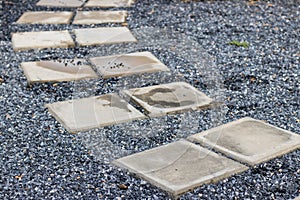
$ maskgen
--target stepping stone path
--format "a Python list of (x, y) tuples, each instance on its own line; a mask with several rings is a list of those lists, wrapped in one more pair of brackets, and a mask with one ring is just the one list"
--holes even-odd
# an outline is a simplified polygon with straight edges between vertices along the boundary
[(126, 169), (135, 174), (145, 179), (151, 183), (169, 192), (175, 196), (188, 191), (203, 184), (217, 181), (248, 169), (247, 167), (239, 163), (217, 154), (204, 148), (189, 142), (183, 140), (163, 146), (125, 157), (119, 159), (112, 162), (116, 165)]
[[(245, 118), (199, 133), (182, 140), (149, 150), (117, 159), (113, 163), (118, 166), (126, 169), (175, 196), (191, 190), (204, 184), (217, 181), (249, 169), (246, 165), (253, 166), (292, 151), (300, 147), (300, 136), (290, 132), (251, 118)], [(175, 113), (208, 108), (214, 104), (213, 100), (189, 84), (181, 81), (153, 86), (123, 90), (122, 94), (128, 97), (135, 103), (144, 109), (146, 116), (116, 94), (106, 94), (94, 97), (58, 102), (46, 105), (50, 113), (71, 133), (143, 119), (147, 117), (156, 117)], [(51, 61), (23, 62), (21, 66), (30, 84), (36, 82), (68, 81), (91, 78), (99, 78), (98, 73), (103, 78), (117, 77), (143, 73), (166, 72), (170, 70), (150, 52), (137, 52), (128, 54), (89, 58), (90, 62), (98, 72), (93, 71), (92, 67), (83, 59)], [(41, 11), (37, 12), (27, 12), (22, 15), (17, 22), (21, 24), (83, 24), (118, 23), (124, 22), (127, 15), (127, 11), (77, 11), (73, 21), (74, 12), (58, 12)], [(61, 48), (74, 47), (75, 43), (68, 31), (44, 31), (42, 32), (28, 32), (12, 34), (13, 49), (17, 51), (22, 50), (48, 48)], [(77, 43), (81, 46), (130, 42), (138, 42), (127, 27), (116, 27), (106, 28), (89, 28), (73, 30)], [(51, 7), (126, 7), (132, 4), (133, 0), (40, 0), (36, 5)], [(212, 148), (221, 154), (218, 154), (210, 150)], [(221, 153), (227, 156), (231, 158), (223, 157)]]
[(132, 106), (115, 94), (107, 94), (103, 95), (94, 97), (80, 99), (58, 102), (51, 104), (46, 105), (52, 115), (61, 123), (62, 123), (67, 130), (72, 133), (88, 130), (95, 128), (101, 127), (127, 122), (134, 120), (142, 119), (146, 117)]
[[(77, 12), (73, 21), (73, 24), (92, 24), (113, 23), (124, 23), (127, 15), (127, 11), (77, 11)], [(37, 12), (27, 12), (25, 13), (20, 17), (16, 23), (23, 24), (70, 24), (74, 13), (65, 11), (66, 12), (56, 12), (44, 11), (41, 11)]]
[(149, 116), (154, 117), (191, 110), (195, 110), (205, 108), (211, 106), (212, 100), (206, 95), (190, 85), (184, 82), (175, 82), (172, 83), (160, 85), (141, 88), (137, 88), (123, 91), (125, 95), (129, 96), (134, 102), (143, 107)]
[(128, 42), (137, 42), (136, 38), (131, 34), (130, 30), (126, 27), (113, 27), (109, 28), (105, 27), (100, 27), (102, 28), (91, 28), (79, 29), (75, 29), (74, 32), (76, 36), (76, 40), (80, 46), (96, 45), (103, 44), (110, 44)]
[(36, 5), (40, 6), (55, 7), (79, 7), (83, 5), (84, 4), (84, 0), (40, 0)]
[[(203, 184), (216, 181), (247, 169), (247, 167), (243, 165), (217, 154), (198, 145), (184, 141), (179, 141), (167, 145), (142, 152), (118, 159), (113, 162), (117, 166), (124, 168), (140, 177), (145, 179), (156, 186), (161, 188), (169, 192), (175, 196), (193, 189)], [(204, 146), (208, 146), (233, 158), (251, 165), (259, 164), (260, 163), (282, 155), (300, 147), (300, 136), (265, 123), (248, 117), (230, 123), (189, 137), (190, 141), (198, 142)]]
[(27, 78), (29, 84), (37, 82), (51, 82), (68, 81), (84, 79), (91, 78), (98, 78), (98, 76), (89, 65), (83, 64), (86, 62), (82, 59), (76, 59), (72, 60), (50, 61), (25, 62), (21, 64), (21, 66)]
[(221, 152), (235, 159), (250, 165), (255, 165), (264, 162), (292, 151), (300, 147), (300, 136), (290, 132), (251, 118), (244, 118), (237, 121), (221, 126), (209, 130), (189, 137), (189, 140), (198, 142), (206, 146), (209, 146), (213, 148), (217, 151)]
[(136, 53), (127, 54), (112, 56), (91, 58), (90, 61), (95, 66), (99, 75), (95, 73), (90, 65), (83, 59), (71, 59), (57, 60), (47, 61), (25, 62), (21, 63), (21, 67), (26, 75), (28, 83), (30, 84), (40, 82), (52, 82), (69, 81), (93, 78), (107, 78), (121, 76), (127, 76), (135, 74), (146, 73), (152, 73), (162, 71), (169, 71), (169, 68), (159, 61), (154, 55), (149, 52), (138, 52)]
[[(68, 31), (45, 31), (41, 32), (34, 32), (12, 33), (12, 41), (14, 50), (17, 51), (32, 49), (55, 48), (61, 48), (74, 47), (75, 44)], [(80, 46), (96, 45), (103, 44), (110, 44), (128, 42), (137, 42), (136, 38), (132, 35), (129, 29), (125, 27), (112, 27), (106, 28), (95, 28), (79, 29), (75, 29), (74, 32), (76, 36), (76, 40)]]
[(87, 7), (105, 7), (103, 8), (112, 7), (126, 7), (130, 6), (133, 2), (132, 0), (88, 0), (86, 4), (84, 5)]
[(73, 12), (53, 12), (45, 11), (42, 11), (38, 12), (27, 12), (22, 15), (18, 20), (17, 23), (22, 24), (69, 24), (71, 19), (73, 15)]
[(73, 24), (92, 24), (111, 23), (121, 23), (125, 22), (125, 19), (127, 15), (127, 12), (125, 11), (78, 11), (74, 19)]
[(90, 58), (90, 62), (95, 65), (97, 69), (101, 74), (103, 78), (108, 78), (122, 76), (126, 76), (134, 74), (159, 72), (160, 71), (169, 71), (169, 68), (157, 59), (152, 53), (148, 52), (138, 52), (134, 53), (119, 55), (102, 57), (98, 57)]
[[(60, 102), (45, 105), (53, 115), (70, 133), (84, 131), (95, 128), (98, 128), (131, 121), (137, 119), (142, 119), (146, 117), (132, 106), (115, 94), (109, 94), (101, 96), (81, 99)], [(157, 96), (153, 93), (154, 101), (156, 101), (155, 97), (160, 96), (160, 95), (164, 98), (163, 105), (169, 105), (173, 106), (172, 111), (176, 110), (177, 111), (187, 110), (189, 108), (198, 107), (207, 100), (211, 101), (208, 97), (204, 96), (198, 97), (203, 94), (188, 84), (180, 82), (177, 82), (169, 84), (161, 85), (146, 88), (134, 89), (135, 90), (147, 90), (151, 88), (158, 91)], [(191, 104), (177, 107), (173, 105), (183, 103), (184, 105), (186, 95), (191, 95), (187, 98), (195, 100)], [(167, 95), (172, 95), (173, 91), (176, 97), (178, 91), (181, 92), (185, 93), (179, 95), (183, 96), (178, 100), (177, 98), (171, 98)], [(190, 90), (193, 90), (198, 96), (193, 98)], [(171, 90), (173, 88), (182, 88), (175, 91)], [(146, 109), (145, 104), (140, 104)], [(188, 93), (185, 92), (180, 90), (185, 89)], [(128, 93), (128, 91), (122, 91), (122, 93)], [(202, 101), (197, 103), (198, 98)], [(157, 100), (159, 103), (160, 99)]]
[(33, 49), (54, 48), (63, 48), (72, 47), (76, 46), (68, 31), (45, 31), (41, 32), (29, 32), (17, 33), (13, 33), (12, 36), (13, 49), (16, 51)]

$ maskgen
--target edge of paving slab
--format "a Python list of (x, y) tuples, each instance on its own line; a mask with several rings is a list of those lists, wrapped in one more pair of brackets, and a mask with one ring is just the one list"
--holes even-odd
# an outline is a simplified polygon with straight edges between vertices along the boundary
[[(72, 29), (71, 31), (75, 36), (75, 40), (74, 42), (78, 44), (80, 46), (97, 46), (113, 44), (130, 43), (137, 43), (138, 41), (136, 37), (137, 36), (134, 36), (128, 27), (120, 26), (116, 27), (107, 27), (87, 28), (80, 28)], [(90, 32), (90, 33), (94, 32), (95, 33), (101, 31), (105, 32), (105, 30), (109, 30), (110, 29), (116, 29), (114, 30), (121, 29), (126, 32), (120, 33), (119, 33), (110, 38), (106, 38), (104, 42), (102, 41), (91, 41), (83, 40), (83, 37), (85, 36), (81, 35), (85, 32)], [(109, 41), (116, 38), (124, 34), (127, 34), (132, 38), (124, 40), (120, 41)]]
[[(93, 98), (91, 97), (89, 97), (85, 98), (75, 99), (63, 101), (46, 104), (44, 105), (47, 109), (50, 114), (70, 133), (76, 134), (75, 133), (87, 131), (99, 128), (104, 128), (102, 127), (110, 126), (118, 124), (129, 123), (133, 121), (138, 120), (146, 119), (148, 117), (139, 111), (130, 104), (127, 104), (137, 111), (140, 115), (141, 116), (137, 116), (128, 120), (128, 119), (121, 120), (116, 123), (109, 122), (101, 124), (102, 125), (97, 124), (95, 128), (95, 126), (91, 126), (82, 128), (75, 128), (68, 126), (60, 116), (55, 113), (52, 109), (52, 104), (55, 104), (65, 102), (78, 100), (83, 99)], [(107, 93), (110, 94), (115, 94), (113, 93)], [(98, 96), (93, 96), (96, 97)], [(105, 93), (104, 95), (106, 95)]]
[[(296, 150), (300, 147), (300, 135), (296, 134), (292, 132), (275, 126), (267, 123), (260, 120), (254, 119), (250, 117), (245, 117), (238, 120), (230, 122), (226, 124), (219, 126), (213, 128), (190, 136), (186, 139), (192, 142), (198, 142), (203, 146), (213, 148), (214, 150), (219, 152), (237, 161), (245, 163), (249, 165), (254, 166), (270, 160)], [(259, 122), (276, 129), (285, 132), (295, 139), (296, 139), (295, 142), (292, 138), (290, 142), (285, 143), (278, 148), (274, 149), (267, 153), (270, 154), (262, 158), (259, 158), (266, 154), (260, 154), (257, 156), (246, 156), (242, 154), (238, 153), (237, 153), (226, 148), (218, 145), (203, 137), (201, 137), (210, 133), (210, 132), (224, 128), (244, 121), (250, 121), (248, 120)], [(286, 146), (290, 144), (292, 146)]]
[[(178, 114), (186, 112), (190, 112), (195, 111), (204, 110), (216, 107), (222, 105), (222, 103), (214, 100), (201, 91), (195, 88), (191, 85), (188, 86), (191, 86), (194, 92), (205, 96), (208, 102), (203, 105), (198, 105), (186, 106), (178, 107), (173, 110), (162, 109), (158, 109), (156, 110), (161, 110), (161, 112), (157, 112), (151, 113), (152, 106), (136, 97), (133, 94), (130, 90), (140, 89), (142, 88), (134, 88), (126, 90), (121, 90), (121, 94), (128, 97), (135, 104), (144, 108), (144, 111), (147, 116), (152, 117), (161, 117), (167, 115), (171, 115)], [(181, 83), (188, 84), (185, 82), (171, 82), (171, 83), (155, 85), (156, 86), (163, 86), (174, 83)], [(155, 86), (151, 86), (149, 87), (153, 87)]]
[[(93, 66), (98, 74), (101, 74), (101, 77), (104, 79), (112, 78), (117, 77), (123, 77), (141, 74), (157, 73), (162, 72), (170, 72), (170, 68), (168, 67), (151, 53), (152, 52), (146, 51), (142, 51), (144, 52), (137, 52), (120, 54), (108, 56), (92, 57), (88, 58), (88, 60)], [(146, 53), (150, 53), (151, 54), (151, 58), (149, 55), (149, 57), (157, 62), (158, 63), (154, 63), (155, 64), (163, 66), (159, 68), (152, 68), (151, 70), (139, 72), (135, 72), (134, 69), (136, 68), (133, 68), (129, 70), (124, 71), (123, 73), (119, 72), (119, 74), (115, 74), (110, 72), (105, 74), (105, 68), (103, 69), (96, 63), (97, 61), (97, 59), (110, 59), (115, 60), (123, 56), (129, 56), (139, 54), (144, 54)], [(154, 64), (152, 63), (147, 63), (143, 65), (149, 65)]]
[[(74, 12), (68, 11), (27, 11), (20, 16), (16, 22), (16, 24), (32, 25), (41, 24), (52, 24), (57, 25), (66, 24), (70, 24), (72, 17), (73, 19)], [(36, 22), (32, 21), (30, 22), (27, 20), (26, 22), (26, 17), (30, 16), (31, 14), (34, 15), (34, 13), (37, 14), (63, 14), (67, 15), (68, 14), (70, 16), (63, 16), (66, 17), (66, 21), (54, 22), (40, 22), (42, 21)]]
[[(90, 66), (91, 70), (94, 74), (91, 74), (88, 76), (80, 78), (58, 78), (54, 80), (45, 79), (43, 80), (31, 80), (30, 76), (27, 70), (25, 70), (26, 66), (25, 68), (24, 64), (29, 63), (35, 63), (36, 61), (32, 62), (22, 62), (19, 66), (23, 71), (24, 74), (27, 80), (28, 85), (31, 85), (37, 83), (49, 83), (64, 82), (73, 81), (86, 80), (90, 80), (99, 78), (99, 75), (94, 71), (90, 65), (87, 66)], [(79, 70), (78, 73), (80, 73)], [(40, 62), (39, 60), (38, 62)]]
[[(122, 158), (117, 159), (110, 163), (112, 164), (123, 169), (124, 170), (137, 177), (143, 179), (147, 181), (156, 187), (160, 188), (166, 192), (171, 196), (176, 199), (181, 195), (205, 184), (214, 183), (215, 183), (221, 180), (229, 177), (243, 172), (249, 169), (249, 167), (241, 163), (225, 157), (219, 154), (212, 151), (210, 152), (219, 156), (232, 161), (233, 162), (238, 164), (239, 168), (231, 171), (229, 170), (225, 170), (212, 174), (210, 179), (199, 181), (193, 181), (193, 183), (190, 187), (185, 187), (176, 191), (171, 188), (166, 186), (145, 173), (140, 172), (121, 162), (120, 161)], [(150, 152), (168, 145), (173, 143), (171, 143), (160, 146), (142, 152), (136, 153), (125, 157), (131, 157), (137, 154), (139, 154), (145, 152)], [(192, 145), (197, 148), (202, 148), (202, 150), (207, 151), (211, 151), (204, 147), (183, 139), (178, 141), (184, 141), (191, 144)]]
[[(129, 15), (128, 11), (124, 10), (117, 10), (119, 11), (77, 11), (74, 15), (74, 19), (72, 20), (72, 24), (75, 25), (83, 25), (100, 24), (109, 24), (107, 23), (121, 24), (126, 22), (126, 19)], [(111, 12), (121, 13), (121, 20), (117, 20), (113, 21), (113, 20), (108, 21), (96, 22), (85, 22), (84, 20), (89, 20), (91, 21), (96, 19), (91, 19), (82, 17), (82, 18), (79, 17), (79, 13), (82, 13), (80, 14), (84, 15), (84, 13), (93, 13), (93, 12), (97, 13), (98, 12), (100, 13)]]
[[(61, 119), (61, 117), (59, 117), (56, 113), (52, 111), (51, 104), (53, 103), (48, 103), (50, 104), (45, 104), (44, 107), (48, 109), (46, 110), (51, 114), (49, 115), (53, 115), (51, 116), (55, 118), (54, 119), (58, 121), (63, 127), (64, 128), (70, 133), (74, 134), (80, 132), (78, 131), (73, 129), (65, 124), (64, 120)], [(56, 101), (55, 103), (57, 103)]]
[(94, 4), (90, 5), (89, 2), (89, 0), (87, 0), (84, 4), (83, 6), (85, 7), (89, 7), (92, 8), (90, 7), (103, 8), (115, 8), (130, 7), (134, 2), (135, 4), (135, 0), (128, 0), (127, 4), (123, 6), (124, 5), (118, 6), (119, 5), (113, 6), (109, 6), (93, 5)]
[[(50, 49), (54, 49), (63, 48), (67, 49), (68, 48), (72, 48), (76, 46), (75, 42), (71, 36), (70, 32), (67, 30), (64, 30), (60, 31), (43, 31), (25, 32), (21, 32), (11, 33), (11, 39), (13, 50), (16, 52), (24, 51), (29, 50), (33, 50)], [(18, 35), (36, 33), (56, 33), (54, 32), (59, 33), (66, 33), (67, 37), (70, 37), (66, 39), (70, 39), (70, 43), (66, 42), (64, 42), (60, 45), (55, 45), (58, 47), (52, 46), (46, 46), (32, 47), (26, 46), (18, 47), (15, 45), (16, 43), (15, 41), (18, 36)]]

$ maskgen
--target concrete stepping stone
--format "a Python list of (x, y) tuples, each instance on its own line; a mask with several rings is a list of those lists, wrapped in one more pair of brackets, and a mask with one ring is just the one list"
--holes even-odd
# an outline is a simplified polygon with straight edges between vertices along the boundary
[(142, 119), (146, 117), (132, 106), (115, 94), (107, 94), (103, 95), (94, 97), (80, 99), (58, 102), (51, 104), (47, 104), (46, 106), (51, 114), (71, 133), (88, 130), (101, 127), (127, 122), (138, 119)]
[(38, 12), (26, 12), (18, 19), (17, 23), (22, 24), (69, 24), (73, 14), (72, 12), (53, 12), (45, 11), (42, 11)]
[(107, 44), (119, 43), (128, 42), (137, 42), (136, 38), (131, 34), (130, 30), (126, 27), (108, 27), (110, 28), (104, 27), (100, 27), (102, 28), (93, 28), (79, 29), (75, 29), (74, 32), (76, 36), (76, 39), (79, 45), (82, 46), (92, 45)]
[(75, 60), (65, 59), (67, 60), (55, 61), (45, 61), (29, 62), (25, 62), (21, 63), (21, 67), (23, 70), (27, 78), (29, 84), (37, 82), (51, 82), (70, 81), (84, 79), (93, 78), (97, 78), (97, 75), (89, 65), (83, 64), (86, 62), (82, 59), (73, 59)]
[(81, 7), (85, 1), (86, 0), (41, 0), (35, 5), (39, 6), (56, 7)]
[(134, 2), (131, 0), (88, 0), (86, 4), (84, 5), (87, 7), (128, 7)]
[(212, 105), (212, 99), (207, 96), (206, 95), (187, 83), (183, 82), (174, 82), (172, 83), (159, 85), (147, 87), (133, 89), (122, 91), (125, 95), (130, 97), (133, 101), (145, 109), (145, 110), (150, 117), (154, 117), (161, 116), (168, 114), (177, 113), (186, 111), (190, 110), (194, 110), (206, 108)]
[(22, 50), (34, 49), (53, 48), (61, 48), (74, 47), (75, 45), (68, 31), (45, 31), (41, 32), (29, 32), (13, 33), (12, 36), (12, 40), (13, 48), (15, 51)]
[(125, 22), (125, 19), (127, 15), (127, 11), (78, 11), (74, 19), (73, 24), (92, 24), (111, 23), (121, 23)]
[(126, 76), (134, 74), (147, 73), (152, 73), (162, 71), (169, 71), (169, 68), (157, 59), (152, 53), (148, 52), (139, 52), (133, 53), (128, 54), (118, 55), (102, 57), (98, 57), (90, 58), (91, 63), (95, 65), (97, 69), (101, 74), (103, 78), (108, 78), (122, 76)]
[(269, 160), (276, 157), (283, 155), (300, 147), (300, 136), (285, 130), (281, 129), (258, 120), (247, 117), (200, 133), (189, 137), (188, 139), (212, 147), (217, 151), (221, 152), (235, 159), (249, 164), (250, 165), (255, 165)]
[(248, 169), (247, 167), (239, 163), (219, 155), (200, 146), (183, 140), (176, 142), (125, 157), (113, 161), (113, 164), (126, 169), (156, 186), (161, 188), (176, 196), (207, 183), (216, 182), (222, 179), (230, 176), (234, 174), (239, 173)]

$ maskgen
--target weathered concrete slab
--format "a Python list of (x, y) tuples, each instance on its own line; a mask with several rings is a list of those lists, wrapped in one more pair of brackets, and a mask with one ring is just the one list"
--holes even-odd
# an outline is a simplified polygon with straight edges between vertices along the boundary
[(147, 73), (152, 73), (162, 71), (169, 71), (169, 68), (157, 59), (152, 53), (148, 52), (139, 52), (133, 53), (128, 54), (118, 55), (102, 57), (98, 57), (90, 58), (91, 63), (95, 65), (97, 69), (101, 74), (103, 78), (108, 78), (122, 76), (126, 76), (134, 74)]
[(78, 11), (74, 19), (73, 24), (92, 24), (111, 23), (121, 23), (125, 22), (125, 19), (127, 15), (127, 11)]
[(81, 7), (83, 5), (84, 1), (85, 0), (41, 0), (35, 5), (39, 6), (56, 7)]
[(138, 119), (142, 119), (146, 117), (132, 106), (115, 94), (107, 94), (103, 95), (94, 97), (80, 99), (58, 102), (51, 104), (47, 104), (46, 106), (51, 114), (71, 133), (88, 130), (90, 129), (112, 125), (127, 122)]
[(265, 123), (261, 121), (247, 117), (203, 132), (189, 137), (188, 140), (196, 141), (204, 145), (212, 146), (216, 150), (221, 152), (233, 158), (251, 165), (255, 165), (260, 163), (282, 155), (300, 147), (300, 136), (290, 132)]
[(123, 91), (123, 93), (131, 98), (134, 102), (143, 107), (149, 116), (153, 117), (162, 116), (168, 114), (181, 112), (189, 110), (195, 110), (210, 107), (213, 100), (206, 95), (187, 83), (183, 82), (174, 82), (172, 83), (159, 85), (147, 87), (139, 88), (132, 89)]
[(121, 158), (112, 162), (116, 165), (126, 169), (145, 179), (154, 185), (163, 189), (171, 193), (175, 196), (193, 189), (194, 188), (206, 183), (215, 182), (239, 172), (247, 170), (247, 167), (239, 163), (229, 159), (189, 142), (181, 140), (181, 141), (176, 142), (136, 154)]
[(129, 7), (133, 2), (133, 0), (88, 0), (86, 4), (84, 5), (87, 7)]
[(44, 11), (40, 11), (38, 12), (26, 12), (18, 19), (17, 23), (22, 24), (69, 24), (71, 19), (74, 13), (65, 11), (66, 12), (56, 12)]
[(97, 78), (97, 75), (89, 65), (86, 65), (84, 60), (80, 59), (76, 59), (72, 60), (49, 61), (26, 62), (21, 63), (21, 67), (26, 75), (29, 84), (37, 82), (51, 82), (70, 81), (84, 79), (93, 78)]
[(130, 30), (126, 27), (108, 27), (110, 28), (104, 27), (100, 27), (102, 28), (93, 28), (79, 29), (75, 29), (74, 32), (76, 36), (76, 39), (80, 46), (94, 45), (105, 44), (121, 43), (126, 42), (137, 42), (136, 38), (131, 34)]
[(68, 31), (45, 31), (41, 32), (29, 32), (13, 33), (12, 36), (12, 40), (13, 48), (15, 51), (22, 50), (34, 49), (53, 48), (61, 48), (74, 47), (75, 45)]

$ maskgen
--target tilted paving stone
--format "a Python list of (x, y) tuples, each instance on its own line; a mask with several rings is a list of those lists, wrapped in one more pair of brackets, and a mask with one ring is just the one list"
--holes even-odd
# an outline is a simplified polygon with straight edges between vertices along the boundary
[(154, 185), (163, 189), (169, 192), (175, 196), (188, 191), (203, 184), (208, 183), (215, 182), (232, 175), (247, 170), (247, 167), (239, 163), (217, 154), (202, 147), (186, 141), (182, 140), (176, 142), (125, 157), (115, 160), (113, 164), (126, 169), (135, 174), (145, 179)]
[(41, 32), (29, 32), (13, 33), (12, 36), (12, 40), (13, 48), (15, 51), (32, 49), (55, 48), (63, 48), (72, 47), (76, 46), (68, 31), (45, 31)]
[(237, 160), (247, 163), (251, 165), (255, 165), (260, 163), (285, 154), (300, 147), (300, 136), (291, 132), (281, 129), (258, 120), (257, 120), (248, 117), (211, 129), (189, 137), (188, 139), (212, 147), (217, 151), (221, 152)]
[(130, 97), (133, 101), (145, 109), (145, 110), (150, 117), (154, 117), (161, 116), (168, 114), (177, 113), (192, 110), (196, 110), (206, 108), (212, 106), (213, 100), (206, 95), (187, 83), (183, 82), (174, 82), (172, 83), (146, 87), (121, 91), (126, 95)]
[(49, 111), (69, 132), (73, 133), (111, 125), (127, 122), (138, 119), (142, 119), (146, 117), (132, 106), (115, 94), (106, 94), (100, 96), (66, 101), (53, 103), (54, 104), (47, 104), (46, 106), (49, 110)]
[(80, 7), (84, 4), (85, 0), (40, 0), (36, 5), (40, 6), (55, 7)]
[(126, 76), (134, 74), (146, 73), (150, 73), (162, 71), (169, 71), (169, 68), (157, 59), (152, 53), (148, 52), (139, 52), (133, 53), (128, 54), (118, 55), (102, 57), (98, 57), (90, 58), (91, 63), (95, 65), (97, 69), (101, 74), (103, 78), (108, 78), (122, 76)]
[(88, 0), (86, 4), (84, 5), (87, 7), (129, 7), (133, 2), (133, 0)]
[(127, 15), (127, 11), (78, 11), (74, 19), (73, 24), (92, 24), (111, 23), (120, 23), (125, 22), (125, 20)]
[(93, 28), (79, 29), (75, 29), (74, 32), (76, 36), (76, 39), (79, 45), (82, 46), (92, 45), (107, 44), (119, 43), (128, 42), (137, 42), (136, 38), (132, 35), (129, 29), (125, 27), (103, 27), (99, 28)]
[(29, 62), (25, 62), (21, 63), (21, 67), (26, 75), (29, 85), (36, 82), (51, 82), (70, 81), (83, 79), (94, 78), (98, 78), (98, 76), (89, 65), (87, 65), (83, 59), (76, 59), (72, 60), (68, 59), (67, 60), (53, 61), (43, 61)]
[(17, 23), (22, 24), (69, 24), (71, 19), (73, 15), (73, 12), (66, 12), (68, 11), (62, 12), (56, 12), (44, 11), (41, 11), (37, 12), (26, 12), (18, 19)]

